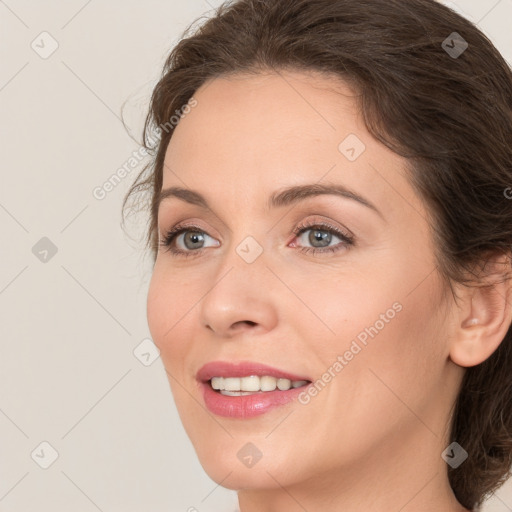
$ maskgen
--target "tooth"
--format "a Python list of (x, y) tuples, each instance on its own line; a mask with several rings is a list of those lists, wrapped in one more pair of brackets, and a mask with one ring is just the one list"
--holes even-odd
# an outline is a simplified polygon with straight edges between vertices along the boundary
[(260, 377), (260, 385), (261, 391), (272, 391), (276, 389), (277, 381), (277, 379), (273, 377), (269, 376), (264, 376)]
[(289, 390), (291, 386), (291, 381), (288, 379), (281, 378), (277, 380), (277, 387), (281, 390)]
[(252, 392), (238, 391), (231, 391), (221, 390), (220, 393), (226, 396), (243, 396), (253, 394)]
[(235, 396), (237, 393), (242, 394), (248, 394), (258, 392), (274, 391), (276, 389), (285, 391), (294, 388), (300, 387), (307, 384), (307, 380), (294, 381), (284, 378), (277, 378), (270, 376), (257, 376), (254, 375), (245, 377), (211, 377), (211, 386), (214, 390), (221, 391), (228, 391), (230, 396)]
[(224, 377), (213, 377), (211, 380), (212, 388), (216, 390), (220, 390), (224, 389), (223, 378)]
[(245, 391), (260, 391), (260, 377), (258, 376), (251, 376), (247, 377), (244, 377), (240, 379), (240, 390)]
[(228, 377), (229, 378), (224, 378), (224, 389), (230, 391), (240, 391), (240, 383), (241, 379), (240, 378)]

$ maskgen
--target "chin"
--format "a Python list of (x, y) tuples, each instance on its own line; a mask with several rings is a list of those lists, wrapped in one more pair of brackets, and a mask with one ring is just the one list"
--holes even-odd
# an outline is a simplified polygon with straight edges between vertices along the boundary
[[(249, 468), (218, 465), (207, 466), (203, 464), (203, 468), (210, 478), (218, 484), (227, 489), (238, 491), (244, 489), (267, 489), (280, 487), (276, 480), (283, 484), (284, 475), (276, 474), (270, 470), (268, 474), (264, 465), (258, 468)], [(269, 473), (275, 477), (272, 478)]]
[(197, 452), (199, 461), (204, 470), (210, 478), (218, 484), (225, 488), (233, 490), (274, 488), (279, 486), (276, 480), (282, 484), (286, 483), (286, 479), (290, 474), (281, 474), (284, 465), (277, 463), (275, 458), (267, 459), (263, 456), (255, 462), (256, 458), (244, 455), (251, 451), (250, 445), (245, 451), (239, 449), (230, 451), (224, 448), (218, 451), (209, 447), (204, 447), (205, 453)]

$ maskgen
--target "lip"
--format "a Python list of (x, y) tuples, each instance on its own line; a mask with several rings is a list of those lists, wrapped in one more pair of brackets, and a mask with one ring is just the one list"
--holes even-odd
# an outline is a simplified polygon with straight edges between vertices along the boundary
[(297, 381), (304, 380), (311, 381), (311, 377), (296, 375), (286, 371), (257, 362), (243, 361), (236, 363), (225, 361), (213, 361), (206, 364), (200, 368), (196, 375), (197, 380), (204, 383), (208, 381), (213, 377), (241, 377), (254, 375), (261, 376), (271, 376), (277, 378), (286, 378), (292, 381)]
[(226, 396), (216, 391), (210, 386), (209, 382), (200, 382), (204, 402), (207, 409), (215, 415), (232, 418), (247, 419), (267, 413), (273, 409), (284, 405), (294, 400), (312, 384), (313, 382), (297, 388), (291, 388), (285, 391), (279, 390), (264, 392), (258, 392), (249, 395), (235, 396)]
[[(219, 416), (243, 419), (251, 418), (265, 413), (277, 407), (287, 404), (295, 399), (312, 384), (311, 379), (307, 377), (301, 376), (256, 362), (243, 362), (235, 363), (220, 361), (214, 361), (201, 367), (196, 376), (200, 384), (204, 402), (209, 411)], [(219, 376), (238, 377), (250, 376), (251, 375), (261, 376), (266, 375), (278, 378), (286, 378), (292, 381), (306, 380), (311, 382), (300, 387), (284, 391), (277, 388), (273, 391), (257, 392), (249, 395), (235, 396), (226, 396), (212, 389), (209, 380), (213, 377)]]

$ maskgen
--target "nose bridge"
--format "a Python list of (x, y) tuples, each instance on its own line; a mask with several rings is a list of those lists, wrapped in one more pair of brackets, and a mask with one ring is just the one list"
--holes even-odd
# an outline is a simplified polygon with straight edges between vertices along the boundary
[(222, 256), (222, 261), (219, 265), (214, 282), (201, 303), (201, 321), (203, 326), (207, 326), (220, 335), (229, 336), (236, 323), (237, 329), (242, 324), (253, 326), (263, 330), (271, 329), (275, 323), (277, 318), (276, 306), (269, 292), (267, 281), (273, 277), (266, 265), (268, 260), (263, 241), (257, 241), (256, 236), (261, 239), (261, 235), (239, 235), (240, 230), (233, 230), (228, 250)]
[(229, 243), (229, 247), (225, 253), (221, 257), (222, 262), (219, 268), (219, 279), (228, 272), (233, 285), (240, 291), (240, 297), (249, 296), (258, 297), (258, 290), (268, 277), (269, 272), (266, 265), (269, 261), (268, 246), (262, 238), (262, 234), (248, 234), (249, 230), (232, 231), (232, 239)]
[(253, 209), (249, 211), (246, 206), (240, 206), (238, 213), (229, 231), (228, 249), (223, 256), (223, 265), (230, 267), (235, 265), (237, 272), (247, 270), (250, 274), (255, 273), (263, 273), (266, 271), (265, 264), (268, 260), (268, 255), (265, 253), (268, 251), (270, 234), (268, 233), (269, 227), (265, 221), (265, 217), (260, 210)]

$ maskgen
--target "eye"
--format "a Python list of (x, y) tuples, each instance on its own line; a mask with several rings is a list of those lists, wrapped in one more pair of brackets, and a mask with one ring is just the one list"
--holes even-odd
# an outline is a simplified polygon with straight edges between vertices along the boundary
[[(205, 237), (212, 238), (196, 226), (187, 226), (177, 225), (166, 233), (165, 237), (160, 241), (160, 245), (169, 250), (172, 254), (182, 256), (190, 256), (199, 254), (203, 252)], [(176, 245), (181, 241), (184, 246), (184, 249), (176, 248)], [(220, 245), (218, 242), (212, 246)]]
[[(325, 223), (315, 223), (317, 224), (300, 225), (294, 230), (294, 234), (300, 239), (302, 244), (304, 243), (304, 233), (311, 232), (306, 238), (306, 243), (310, 243), (313, 247), (300, 247), (301, 252), (314, 254), (319, 253), (336, 252), (350, 246), (354, 245), (354, 236), (344, 232), (338, 228)], [(333, 241), (333, 236), (341, 242), (333, 246), (328, 245)], [(291, 245), (295, 246), (295, 242)]]
[[(345, 232), (329, 224), (323, 223), (313, 223), (315, 224), (300, 225), (295, 228), (293, 232), (295, 236), (301, 240), (301, 244), (310, 243), (313, 247), (299, 247), (300, 251), (306, 253), (319, 253), (336, 252), (355, 244), (353, 235)], [(199, 227), (191, 225), (177, 225), (167, 232), (164, 237), (160, 240), (159, 245), (165, 248), (172, 254), (176, 256), (183, 256), (187, 257), (200, 255), (207, 246), (204, 245), (206, 238), (212, 238)], [(339, 243), (333, 246), (329, 245), (338, 238)], [(304, 240), (303, 234), (310, 232), (309, 236)], [(211, 246), (220, 246), (219, 242), (215, 241)], [(175, 247), (181, 243), (183, 248)], [(291, 246), (295, 247), (297, 243), (293, 242)]]

